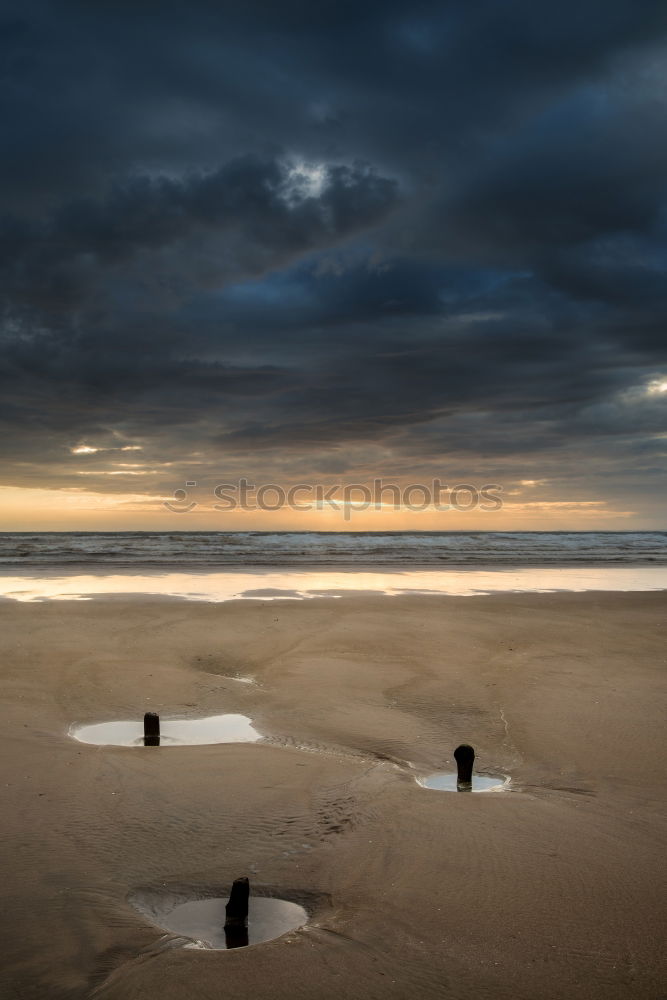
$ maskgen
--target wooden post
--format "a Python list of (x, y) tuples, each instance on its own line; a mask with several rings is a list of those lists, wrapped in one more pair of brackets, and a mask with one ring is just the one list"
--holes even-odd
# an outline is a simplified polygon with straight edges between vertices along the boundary
[(156, 713), (148, 712), (144, 714), (144, 746), (160, 746), (160, 724), (159, 717)]
[(228, 901), (225, 908), (226, 912), (226, 917), (224, 926), (226, 933), (229, 929), (234, 930), (247, 928), (249, 897), (249, 881), (247, 877), (242, 877), (234, 880)]
[(225, 926), (224, 929), (226, 949), (230, 949), (248, 946), (249, 942), (248, 927), (233, 927)]
[(457, 790), (470, 790), (472, 786), (472, 773), (475, 754), (473, 747), (465, 744), (456, 748), (454, 755), (457, 765)]

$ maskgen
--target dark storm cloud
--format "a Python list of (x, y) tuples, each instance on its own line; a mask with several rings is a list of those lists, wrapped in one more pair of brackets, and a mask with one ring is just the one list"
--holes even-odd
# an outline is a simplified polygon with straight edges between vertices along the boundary
[[(207, 467), (250, 454), (291, 469), (340, 465), (342, 448), (349, 462), (434, 462), (447, 453), (489, 463), (568, 453), (578, 462), (617, 463), (618, 475), (631, 477), (635, 453), (644, 468), (660, 466), (665, 395), (645, 389), (666, 367), (665, 309), (667, 133), (664, 128), (664, 60), (667, 7), (652, 0), (437, 3), (130, 3), (29, 2), (6, 4), (0, 30), (3, 81), (0, 98), (6, 153), (0, 162), (0, 266), (3, 318), (2, 422), (8, 483), (35, 482), (42, 476), (61, 486), (90, 471), (89, 486), (119, 489), (127, 482), (105, 478), (123, 443), (141, 442), (143, 462), (179, 464), (194, 454)], [(90, 458), (73, 457), (70, 448), (85, 437), (107, 448)]]
[(288, 261), (290, 257), (322, 244), (329, 245), (382, 219), (397, 199), (397, 184), (362, 165), (325, 167), (320, 181), (321, 190), (315, 197), (304, 188), (305, 178), (287, 164), (247, 157), (228, 163), (215, 172), (181, 179), (134, 177), (116, 186), (104, 200), (82, 199), (66, 203), (52, 219), (32, 223), (8, 216), (0, 233), (0, 276), (10, 303), (21, 302), (46, 309), (74, 308), (107, 276), (105, 272), (133, 261), (141, 253), (161, 251), (212, 231), (219, 242), (230, 232), (239, 238), (242, 260), (241, 271), (262, 270)]

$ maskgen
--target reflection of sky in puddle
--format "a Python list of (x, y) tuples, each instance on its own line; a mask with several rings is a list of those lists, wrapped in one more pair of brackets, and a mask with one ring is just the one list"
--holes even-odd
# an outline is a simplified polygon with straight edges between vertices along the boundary
[[(227, 939), (224, 929), (226, 899), (221, 898), (185, 901), (171, 909), (160, 910), (159, 904), (151, 907), (150, 919), (167, 931), (191, 939), (201, 946), (217, 949), (235, 948), (234, 938)], [(306, 910), (298, 904), (282, 899), (250, 896), (248, 914), (247, 944), (251, 945), (275, 939), (306, 924), (309, 918)], [(144, 907), (136, 906), (144, 913)]]
[(522, 567), (513, 569), (408, 570), (356, 571), (332, 570), (267, 570), (211, 572), (141, 572), (72, 574), (42, 570), (36, 575), (6, 572), (0, 579), (0, 595), (17, 601), (62, 600), (81, 600), (96, 596), (147, 595), (216, 602), (238, 599), (273, 601), (372, 593), (389, 595), (420, 594), (471, 596), (501, 592), (608, 591), (642, 591), (667, 589), (667, 567)]
[[(241, 714), (224, 714), (198, 719), (160, 719), (160, 746), (202, 745), (235, 742), (254, 742), (261, 738), (259, 733), (250, 725), (250, 719)], [(81, 726), (75, 726), (70, 729), (70, 735), (81, 742), (98, 745), (144, 746), (143, 720), (135, 721), (113, 721)]]
[[(426, 788), (440, 791), (457, 792), (457, 777), (456, 773), (437, 772), (427, 776), (417, 779), (419, 785)], [(463, 789), (462, 794), (467, 791), (478, 792), (497, 791), (508, 787), (510, 779), (503, 776), (489, 776), (472, 774), (472, 787), (468, 789)]]

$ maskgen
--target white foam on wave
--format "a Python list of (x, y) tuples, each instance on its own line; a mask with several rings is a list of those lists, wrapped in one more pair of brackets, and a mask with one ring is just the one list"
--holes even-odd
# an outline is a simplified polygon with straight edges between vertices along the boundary
[(395, 565), (447, 565), (451, 566), (620, 564), (667, 563), (667, 532), (441, 532), (124, 532), (0, 533), (0, 565), (12, 566), (93, 564), (114, 565), (121, 567), (184, 564), (207, 566), (287, 566), (310, 565), (355, 566), (360, 564)]

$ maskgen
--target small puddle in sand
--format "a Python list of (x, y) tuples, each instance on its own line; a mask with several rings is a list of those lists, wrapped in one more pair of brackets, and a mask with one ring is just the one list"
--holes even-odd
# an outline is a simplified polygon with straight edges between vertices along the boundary
[[(205, 745), (223, 743), (256, 742), (262, 735), (254, 729), (248, 717), (238, 714), (223, 714), (199, 719), (160, 719), (160, 746)], [(77, 725), (70, 728), (69, 735), (81, 742), (98, 745), (144, 746), (143, 720), (129, 721), (120, 720), (81, 726)]]
[(251, 897), (249, 901), (247, 931), (237, 930), (226, 933), (224, 927), (226, 898), (215, 898), (190, 900), (171, 907), (168, 900), (147, 902), (137, 898), (133, 903), (136, 909), (164, 930), (192, 940), (194, 947), (222, 950), (252, 945), (272, 940), (301, 927), (308, 922), (308, 914), (303, 907), (293, 902), (273, 897)]
[(460, 791), (465, 794), (465, 792), (487, 792), (505, 789), (509, 786), (510, 778), (503, 776), (496, 776), (472, 775), (472, 786), (466, 789), (457, 789), (457, 773), (436, 772), (425, 777), (417, 779), (418, 784), (426, 788), (440, 791), (455, 792)]

